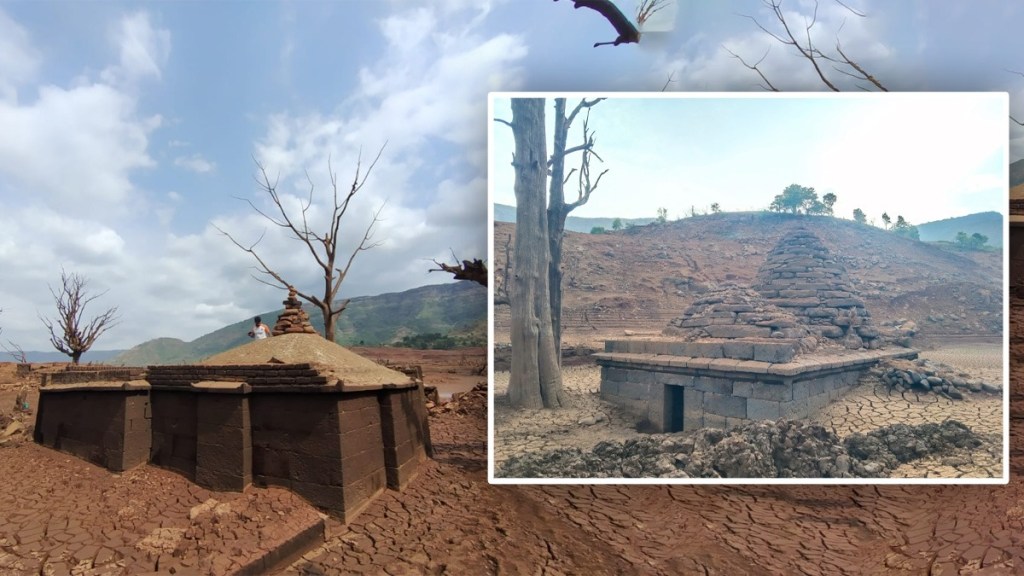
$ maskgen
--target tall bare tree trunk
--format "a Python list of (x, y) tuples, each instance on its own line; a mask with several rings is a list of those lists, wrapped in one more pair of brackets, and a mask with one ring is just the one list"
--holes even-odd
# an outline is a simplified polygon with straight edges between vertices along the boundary
[(515, 141), (515, 155), (513, 161), (515, 172), (514, 190), (517, 204), (515, 271), (511, 296), (511, 332), (512, 354), (509, 394), (510, 403), (515, 407), (534, 408), (557, 408), (563, 405), (562, 381), (552, 329), (549, 276), (550, 257), (546, 213), (547, 157), (543, 99), (529, 99), (513, 98), (512, 103), (512, 128)]
[[(592, 191), (597, 187), (600, 177), (595, 181), (590, 181), (589, 156), (593, 154), (593, 138), (588, 131), (586, 119), (584, 123), (584, 139), (582, 144), (568, 149), (568, 132), (574, 119), (580, 111), (586, 109), (589, 118), (589, 108), (600, 102), (601, 98), (590, 100), (584, 99), (566, 116), (566, 98), (556, 98), (555, 108), (553, 150), (551, 156), (551, 177), (547, 212), (548, 240), (550, 256), (549, 268), (550, 304), (555, 351), (559, 366), (561, 366), (561, 343), (562, 282), (563, 278), (562, 263), (562, 254), (565, 224), (566, 218), (571, 211), (587, 202)], [(567, 177), (565, 173), (565, 162), (567, 154), (578, 150), (583, 156), (580, 169), (580, 183), (578, 200), (570, 203), (565, 202), (564, 187)]]
[(549, 265), (550, 303), (554, 344), (559, 368), (562, 361), (561, 349), (562, 273), (561, 267), (565, 220), (568, 214), (564, 201), (564, 170), (568, 128), (565, 115), (566, 100), (558, 97), (555, 101), (554, 149), (552, 157), (549, 206), (547, 212), (548, 236), (549, 251), (551, 258)]

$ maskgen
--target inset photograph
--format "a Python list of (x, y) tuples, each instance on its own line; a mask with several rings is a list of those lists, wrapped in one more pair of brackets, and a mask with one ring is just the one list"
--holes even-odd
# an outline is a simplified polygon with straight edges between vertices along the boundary
[(490, 480), (495, 483), (563, 482), (766, 483), (1007, 483), (1008, 479), (1007, 309), (1008, 99), (1005, 93), (846, 94), (491, 94), (488, 185), (492, 207), (492, 340), (494, 355), (491, 397)]

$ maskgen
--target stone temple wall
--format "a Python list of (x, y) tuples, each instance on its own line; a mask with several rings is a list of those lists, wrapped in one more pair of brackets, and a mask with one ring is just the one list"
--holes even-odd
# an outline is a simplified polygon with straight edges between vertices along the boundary
[(176, 471), (200, 485), (213, 490), (241, 490), (250, 484), (283, 486), (348, 521), (386, 488), (403, 490), (432, 451), (422, 382), (376, 385), (334, 384), (310, 365), (270, 364), (249, 366), (151, 366), (144, 379), (118, 383), (108, 372), (103, 381), (51, 384), (41, 387), (35, 434), (37, 443), (78, 456), (117, 472), (148, 462)]

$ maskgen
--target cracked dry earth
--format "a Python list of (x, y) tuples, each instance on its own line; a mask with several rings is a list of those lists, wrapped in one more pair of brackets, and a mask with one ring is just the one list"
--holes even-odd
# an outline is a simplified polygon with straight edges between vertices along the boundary
[[(1019, 574), (1024, 568), (1024, 447), (1024, 390), (1018, 377), (1012, 378), (1012, 478), (1009, 486), (571, 486), (490, 486), (486, 479), (486, 398), (481, 390), (431, 412), (431, 431), (437, 455), (403, 493), (386, 492), (346, 527), (329, 518), (327, 540), (283, 570), (288, 574), (604, 574), (821, 575)], [(38, 510), (41, 518), (68, 509), (92, 523), (112, 522), (96, 504), (70, 500), (62, 483), (51, 493), (40, 485), (18, 480), (47, 469), (54, 478), (95, 475), (101, 483), (90, 497), (122, 507), (134, 497), (150, 504), (137, 508), (140, 525), (171, 515), (183, 527), (191, 506), (206, 503), (209, 493), (174, 493), (182, 502), (162, 498), (160, 490), (173, 491), (174, 485), (148, 484), (133, 496), (114, 491), (104, 495), (112, 475), (71, 457), (65, 465), (47, 459), (50, 451), (29, 444), (1, 449), (0, 523), (11, 520), (10, 511)], [(38, 563), (21, 570), (0, 563), (0, 574), (38, 573)], [(10, 558), (12, 547), (0, 543), (0, 557)], [(102, 543), (106, 535), (92, 530), (93, 542)], [(14, 453), (27, 457), (5, 467)], [(144, 467), (144, 471), (162, 478), (163, 471)], [(102, 573), (83, 569), (75, 573)]]
[[(961, 450), (948, 454), (916, 460), (899, 466), (891, 475), (897, 478), (988, 478), (1002, 476), (1002, 397), (982, 393), (967, 395), (963, 400), (955, 401), (932, 394), (896, 393), (876, 379), (865, 377), (860, 385), (810, 419), (835, 433), (842, 439), (857, 431), (863, 433), (896, 423), (913, 425), (954, 419), (966, 425), (988, 441), (980, 450)], [(495, 373), (495, 459), (496, 469), (511, 456), (562, 448), (573, 447), (588, 451), (601, 441), (622, 441), (637, 437), (635, 419), (599, 398), (600, 368), (592, 365), (563, 368), (563, 385), (569, 400), (569, 408), (562, 410), (511, 410), (504, 395), (508, 385), (508, 372)], [(1002, 381), (1002, 373), (997, 367), (1001, 362), (1001, 346), (994, 344), (975, 344), (967, 346), (946, 347), (923, 353), (923, 357), (948, 364), (994, 382)]]

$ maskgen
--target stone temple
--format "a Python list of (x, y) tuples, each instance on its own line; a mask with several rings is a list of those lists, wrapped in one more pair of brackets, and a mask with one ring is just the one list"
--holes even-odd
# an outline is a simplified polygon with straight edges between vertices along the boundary
[(403, 490), (432, 452), (422, 380), (404, 372), (383, 367), (317, 335), (292, 290), (274, 329), (274, 337), (254, 341), (212, 357), (197, 365), (151, 366), (146, 369), (79, 366), (51, 375), (41, 384), (34, 441), (67, 452), (116, 472), (147, 463), (176, 471), (197, 484), (213, 490), (241, 491), (251, 484), (283, 486), (348, 522), (386, 489)]
[(813, 233), (799, 227), (784, 235), (760, 267), (754, 287), (724, 286), (705, 294), (669, 323), (662, 338), (606, 340), (605, 352), (595, 355), (602, 369), (601, 397), (622, 406), (658, 431), (687, 431), (705, 427), (726, 428), (751, 420), (806, 417), (843, 393), (846, 388), (855, 384), (864, 372), (883, 358), (916, 358), (916, 350), (894, 346), (872, 325), (870, 314), (847, 277), (845, 269)]

